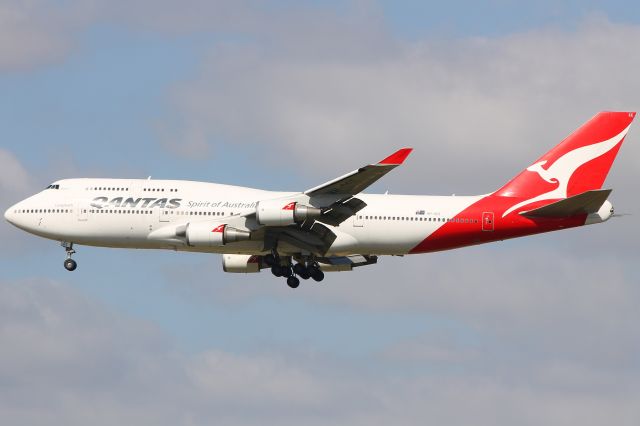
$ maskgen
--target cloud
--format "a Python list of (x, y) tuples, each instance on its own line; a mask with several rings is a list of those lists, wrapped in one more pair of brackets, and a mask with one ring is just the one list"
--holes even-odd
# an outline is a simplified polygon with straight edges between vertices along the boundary
[[(638, 371), (628, 371), (627, 381), (613, 386), (611, 371), (555, 363), (545, 355), (523, 368), (520, 359), (512, 359), (507, 366), (496, 364), (489, 353), (477, 350), (474, 358), (456, 356), (423, 361), (419, 369), (410, 369), (411, 374), (388, 374), (396, 368), (407, 369), (406, 361), (387, 360), (384, 368), (374, 368), (374, 374), (359, 361), (329, 360), (320, 353), (310, 358), (294, 348), (285, 356), (286, 351), (243, 354), (213, 348), (192, 355), (177, 350), (172, 340), (151, 324), (105, 308), (67, 285), (40, 279), (0, 283), (0, 375), (3, 384), (0, 388), (0, 408), (4, 421), (13, 424), (111, 424), (118, 422), (145, 424), (313, 424), (422, 424), (426, 419), (449, 424), (506, 424), (521, 423), (558, 425), (578, 421), (586, 425), (599, 424), (605, 418), (622, 425), (633, 424), (638, 417)], [(454, 353), (465, 349), (459, 346), (448, 349)]]
[[(337, 24), (336, 17), (331, 8), (310, 2), (295, 4), (284, 2), (267, 3), (251, 0), (229, 2), (221, 1), (188, 0), (180, 2), (169, 0), (154, 1), (144, 0), (120, 1), (93, 0), (89, 1), (71, 0), (62, 2), (49, 0), (30, 0), (24, 1), (6, 0), (0, 3), (0, 71), (20, 72), (59, 62), (63, 60), (83, 46), (82, 36), (87, 30), (100, 26), (111, 28), (125, 29), (133, 33), (149, 32), (163, 36), (176, 37), (204, 34), (209, 36), (262, 38), (265, 34), (282, 39), (289, 37), (277, 28), (299, 21), (319, 20), (336, 28), (346, 28), (349, 23), (345, 20)], [(326, 26), (317, 26), (317, 35), (321, 36)], [(301, 25), (300, 29), (311, 30)], [(345, 9), (352, 9), (347, 5)]]
[[(44, 279), (0, 282), (0, 409), (4, 421), (13, 424), (318, 424), (559, 424), (638, 424), (640, 402), (637, 325), (638, 320), (635, 255), (637, 223), (623, 219), (596, 227), (529, 239), (526, 245), (514, 242), (404, 259), (383, 258), (379, 265), (351, 273), (330, 274), (324, 284), (304, 283), (295, 293), (270, 276), (228, 276), (209, 262), (193, 269), (174, 263), (182, 296), (234, 307), (256, 300), (288, 300), (356, 315), (412, 315), (431, 319), (420, 335), (392, 342), (380, 350), (356, 360), (315, 352), (313, 331), (302, 344), (272, 344), (269, 351), (233, 352), (222, 343), (195, 353), (187, 352), (154, 325), (106, 308), (67, 285)], [(170, 99), (174, 103), (158, 127), (168, 149), (191, 156), (216, 155), (219, 144), (234, 143), (246, 152), (256, 152), (279, 168), (283, 163), (321, 181), (376, 159), (399, 146), (412, 145), (418, 148), (408, 164), (384, 180), (394, 192), (438, 193), (490, 191), (600, 109), (633, 109), (639, 84), (630, 72), (640, 60), (629, 51), (639, 37), (639, 28), (596, 19), (569, 33), (546, 29), (496, 38), (406, 42), (393, 38), (373, 6), (355, 6), (344, 14), (310, 7), (263, 10), (249, 2), (231, 6), (224, 2), (154, 3), (139, 1), (131, 3), (68, 3), (67, 14), (39, 2), (5, 3), (0, 8), (0, 70), (24, 69), (61, 60), (73, 50), (83, 29), (97, 22), (129, 25), (129, 29), (177, 34), (224, 33), (203, 63), (198, 78), (175, 86)], [(638, 210), (635, 194), (639, 156), (633, 129), (612, 174), (622, 211)], [(28, 172), (10, 152), (0, 150), (0, 196), (3, 203), (32, 187)], [(336, 323), (326, 325), (321, 331), (329, 335)]]
[(108, 310), (64, 285), (44, 280), (0, 283), (2, 326), (0, 330), (0, 342), (4, 348), (0, 354), (0, 376), (5, 385), (0, 388), (0, 409), (6, 422), (14, 424), (111, 424), (129, 419), (138, 424), (204, 424), (221, 416), (241, 416), (243, 406), (299, 405), (309, 401), (315, 407), (317, 394), (314, 389), (318, 380), (307, 373), (278, 360), (258, 356), (240, 356), (213, 350), (192, 357), (176, 350), (168, 338), (152, 325)]
[[(175, 152), (195, 156), (208, 152), (206, 148), (232, 143), (249, 152), (259, 151), (274, 165), (287, 158), (291, 166), (316, 176), (329, 177), (378, 158), (401, 146), (414, 146), (416, 151), (397, 179), (416, 192), (483, 192), (494, 189), (597, 112), (606, 109), (634, 109), (638, 104), (634, 96), (640, 89), (640, 84), (628, 70), (638, 68), (640, 59), (629, 53), (634, 40), (640, 40), (640, 29), (595, 18), (582, 24), (575, 33), (547, 29), (495, 38), (407, 42), (397, 41), (381, 25), (365, 34), (342, 32), (335, 38), (327, 25), (328, 37), (318, 38), (315, 31), (300, 31), (287, 43), (249, 42), (218, 45), (203, 63), (199, 78), (175, 86), (172, 96), (174, 107), (165, 123), (173, 130), (169, 144)], [(635, 146), (625, 152), (625, 178), (637, 167)], [(359, 48), (342, 49), (351, 43)], [(290, 29), (300, 26), (289, 22)]]
[(0, 2), (0, 71), (19, 71), (59, 61), (67, 56), (70, 51), (76, 46), (78, 33), (92, 22), (94, 17), (93, 2), (83, 2), (74, 0), (65, 2), (56, 2), (45, 0), (9, 1)]
[(32, 188), (32, 180), (25, 168), (13, 154), (5, 149), (0, 148), (0, 197), (0, 201), (3, 205), (6, 202), (5, 197), (12, 193), (26, 193)]
[[(5, 210), (15, 203), (26, 197), (36, 190), (33, 178), (18, 159), (10, 151), (0, 148), (0, 212), (3, 216)], [(4, 217), (2, 217), (2, 223), (0, 226), (0, 238), (5, 243), (0, 246), (0, 252), (5, 253), (14, 253), (25, 247), (29, 243), (25, 241), (23, 233), (4, 221)]]
[[(517, 368), (537, 368), (540, 357), (554, 364), (566, 365), (594, 372), (605, 370), (609, 386), (624, 382), (631, 372), (640, 372), (635, 356), (640, 350), (634, 331), (640, 317), (637, 305), (640, 294), (635, 284), (637, 277), (633, 261), (615, 253), (593, 252), (590, 245), (582, 246), (571, 234), (590, 232), (586, 229), (530, 238), (526, 243), (514, 241), (441, 253), (394, 258), (384, 256), (377, 265), (359, 268), (351, 273), (330, 273), (322, 284), (306, 281), (293, 293), (283, 282), (264, 271), (259, 275), (233, 275), (220, 272), (219, 266), (208, 261), (186, 266), (179, 261), (165, 268), (167, 281), (176, 295), (189, 302), (238, 309), (266, 300), (282, 303), (303, 302), (317, 308), (334, 309), (364, 315), (414, 315), (427, 318), (430, 325), (422, 336), (399, 343), (381, 355), (385, 359), (420, 364), (450, 364), (483, 370), (492, 369), (498, 377), (518, 376)], [(202, 281), (203, 275), (214, 279)]]

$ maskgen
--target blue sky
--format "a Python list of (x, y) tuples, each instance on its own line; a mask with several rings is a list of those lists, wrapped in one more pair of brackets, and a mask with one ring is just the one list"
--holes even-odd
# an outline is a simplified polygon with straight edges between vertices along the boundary
[[(304, 284), (295, 292), (267, 273), (241, 277), (222, 273), (220, 256), (78, 247), (79, 269), (71, 275), (63, 269), (64, 251), (55, 243), (27, 235), (3, 222), (0, 235), (5, 242), (0, 269), (0, 414), (15, 424), (112, 424), (117, 421), (140, 424), (254, 424), (259, 423), (422, 424), (428, 419), (447, 424), (533, 424), (600, 423), (636, 424), (640, 417), (640, 343), (634, 330), (640, 318), (637, 263), (638, 226), (629, 215), (599, 226), (421, 257), (385, 258), (369, 269), (329, 275), (323, 284)], [(629, 2), (250, 2), (7, 2), (0, 11), (0, 128), (0, 207), (6, 208), (57, 179), (69, 177), (147, 177), (212, 181), (272, 189), (304, 190), (407, 145), (417, 148), (407, 163), (372, 189), (394, 193), (465, 194), (492, 191), (600, 109), (638, 110), (640, 18), (638, 6)], [(617, 211), (637, 215), (638, 143), (633, 129), (609, 178)]]

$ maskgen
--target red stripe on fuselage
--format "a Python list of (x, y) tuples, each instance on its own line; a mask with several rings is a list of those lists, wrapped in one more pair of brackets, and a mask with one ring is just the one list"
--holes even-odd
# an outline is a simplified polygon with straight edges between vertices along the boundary
[[(523, 200), (522, 198), (504, 197), (490, 195), (473, 204), (469, 207), (450, 219), (455, 219), (445, 223), (410, 251), (410, 254), (424, 253), (451, 249), (552, 231), (585, 225), (587, 214), (564, 218), (528, 218), (514, 212), (502, 218), (502, 214), (510, 207)], [(483, 230), (483, 213), (493, 212), (493, 230)], [(526, 210), (531, 210), (550, 203), (549, 199), (528, 205)], [(455, 220), (475, 219), (478, 223), (466, 223)]]

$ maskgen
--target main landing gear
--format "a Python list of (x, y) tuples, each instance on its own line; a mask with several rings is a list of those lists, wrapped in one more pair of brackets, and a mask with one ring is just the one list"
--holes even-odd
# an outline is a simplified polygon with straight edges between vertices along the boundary
[(289, 264), (283, 264), (278, 254), (276, 252), (265, 255), (263, 259), (266, 264), (271, 267), (272, 274), (277, 277), (286, 277), (287, 285), (292, 288), (297, 288), (300, 283), (300, 278), (307, 280), (311, 278), (318, 283), (324, 279), (324, 275), (317, 262), (310, 260), (299, 262), (292, 266)]
[(73, 250), (73, 243), (62, 242), (61, 244), (65, 249), (67, 257), (67, 258), (64, 262), (64, 267), (69, 271), (74, 271), (77, 267), (77, 262), (72, 259), (71, 257), (75, 252), (75, 250)]

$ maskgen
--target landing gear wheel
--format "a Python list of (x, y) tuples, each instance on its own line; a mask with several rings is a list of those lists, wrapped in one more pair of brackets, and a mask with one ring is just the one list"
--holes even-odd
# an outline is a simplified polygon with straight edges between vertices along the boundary
[(297, 263), (293, 268), (294, 273), (302, 278), (306, 280), (310, 278), (310, 274), (308, 269), (305, 265), (301, 263)]
[(294, 275), (292, 270), (290, 266), (281, 266), (281, 276), (284, 276), (289, 278), (294, 276), (292, 275)]
[(77, 262), (70, 258), (64, 261), (64, 267), (69, 271), (74, 271), (77, 267)]
[(278, 262), (276, 258), (272, 253), (265, 255), (263, 259), (265, 264), (272, 267), (275, 265), (277, 265)]
[(64, 262), (64, 267), (69, 271), (73, 271), (77, 268), (77, 264), (71, 257), (74, 253), (75, 255), (75, 250), (73, 250), (73, 243), (67, 242), (63, 242), (59, 243), (65, 248), (67, 258)]
[(293, 276), (291, 276), (287, 278), (287, 285), (291, 288), (296, 288), (299, 286), (300, 282), (300, 281), (297, 277)]
[(317, 282), (321, 282), (324, 278), (324, 273), (318, 268), (313, 268), (312, 272), (311, 273), (311, 278)]
[(282, 271), (282, 267), (279, 265), (275, 265), (271, 267), (271, 271), (274, 276), (279, 277), (283, 276)]
[(308, 280), (311, 276), (311, 275), (308, 268), (305, 268), (304, 271), (303, 271), (299, 273), (298, 274), (299, 277), (305, 280)]

